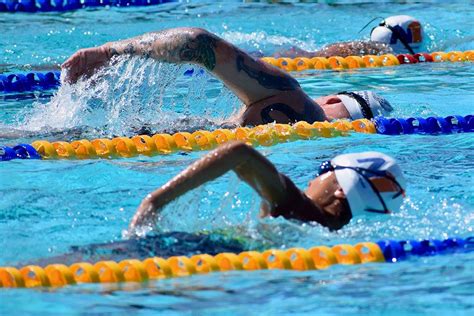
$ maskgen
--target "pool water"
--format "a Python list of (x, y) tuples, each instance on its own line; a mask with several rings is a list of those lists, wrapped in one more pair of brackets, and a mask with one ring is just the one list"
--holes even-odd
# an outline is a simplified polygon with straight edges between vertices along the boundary
[[(344, 314), (472, 314), (474, 310), (474, 253), (463, 254), (417, 258), (394, 264), (371, 264), (355, 266), (334, 266), (327, 270), (306, 272), (270, 271), (218, 273), (142, 284), (102, 285), (83, 285), (57, 289), (35, 290), (0, 290), (0, 314), (96, 314), (100, 313), (175, 314), (285, 314), (289, 313)], [(459, 237), (472, 237), (474, 226), (474, 142), (472, 134), (391, 136), (355, 134), (348, 137), (293, 142), (258, 149), (302, 189), (314, 175), (319, 163), (342, 153), (372, 150), (389, 154), (399, 161), (408, 183), (408, 197), (399, 212), (382, 218), (360, 217), (338, 232), (331, 232), (324, 228), (276, 219), (258, 220), (259, 197), (232, 173), (187, 194), (164, 209), (157, 230), (194, 232), (220, 230), (277, 248), (306, 247), (365, 241)], [(409, 14), (419, 18), (429, 39), (425, 45), (428, 51), (474, 50), (474, 7), (468, 2), (376, 2), (328, 4), (336, 1), (318, 4), (214, 3), (172, 3), (150, 7), (118, 9), (101, 8), (62, 13), (0, 14), (0, 73), (54, 69), (76, 50), (165, 28), (181, 26), (203, 27), (247, 50), (268, 55), (277, 50), (297, 46), (311, 50), (332, 42), (368, 37), (370, 29), (357, 33), (372, 17)], [(0, 266), (11, 265), (64, 254), (73, 246), (119, 241), (142, 198), (205, 153), (194, 152), (173, 155), (112, 160), (56, 161), (12, 161), (0, 164)], [(64, 140), (134, 134), (144, 126), (154, 132), (217, 127), (239, 108), (239, 100), (208, 74), (189, 76), (182, 75), (190, 66), (175, 66), (137, 59), (120, 61), (92, 81), (88, 79), (75, 86), (64, 86), (58, 91), (0, 95), (0, 144), (12, 145), (37, 139)], [(433, 63), (375, 69), (360, 69), (348, 72), (310, 71), (294, 74), (305, 91), (315, 97), (343, 90), (375, 89), (390, 101), (394, 108), (393, 117), (471, 115), (474, 94), (473, 63)]]

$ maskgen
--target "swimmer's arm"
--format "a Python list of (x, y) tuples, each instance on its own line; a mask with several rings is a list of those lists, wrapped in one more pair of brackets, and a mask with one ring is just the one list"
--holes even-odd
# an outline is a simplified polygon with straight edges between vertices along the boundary
[(194, 163), (160, 188), (150, 194), (143, 200), (131, 222), (130, 229), (132, 230), (138, 226), (149, 225), (153, 225), (156, 221), (157, 216), (160, 209), (173, 200), (191, 190), (207, 182), (217, 178), (231, 170), (235, 171), (239, 177), (256, 190), (265, 202), (270, 206), (277, 204), (286, 197), (286, 189), (285, 182), (273, 164), (256, 150), (241, 142), (231, 142), (221, 146)]
[(200, 28), (175, 28), (146, 34), (131, 41), (118, 42), (107, 44), (111, 55), (120, 54), (129, 54), (140, 55), (172, 63), (192, 63), (204, 67), (216, 76), (242, 100), (244, 104), (248, 105), (283, 92), (297, 90), (303, 93), (297, 81), (292, 77), (283, 71), (252, 57), (237, 47), (212, 33)]
[(63, 68), (68, 69), (68, 81), (75, 82), (82, 74), (90, 75), (98, 68), (105, 65), (114, 55), (124, 55), (141, 56), (171, 63), (191, 63), (204, 67), (216, 76), (241, 99), (243, 103), (249, 106), (263, 99), (293, 91), (304, 94), (296, 80), (288, 74), (277, 68), (252, 57), (232, 44), (203, 29), (197, 28), (176, 28), (146, 34), (133, 38), (121, 41), (107, 43), (99, 47), (84, 49), (80, 50), (73, 55), (63, 64)]
[[(376, 55), (388, 53), (393, 53), (391, 48), (387, 44), (378, 42), (370, 41), (353, 41), (349, 42), (343, 42), (335, 43), (327, 45), (320, 50), (311, 52), (303, 50), (297, 48), (293, 48), (286, 52), (277, 53), (282, 57), (305, 57), (309, 58), (316, 57), (324, 57), (328, 58), (334, 56), (345, 57), (355, 55), (355, 56), (366, 55)], [(283, 53), (288, 53), (290, 56), (284, 56)]]
[(355, 55), (355, 56), (366, 55), (377, 55), (392, 52), (391, 48), (386, 44), (377, 42), (369, 41), (353, 41), (351, 42), (347, 42), (335, 43), (324, 47), (324, 48), (317, 52), (317, 57), (327, 57), (336, 56), (345, 57)]

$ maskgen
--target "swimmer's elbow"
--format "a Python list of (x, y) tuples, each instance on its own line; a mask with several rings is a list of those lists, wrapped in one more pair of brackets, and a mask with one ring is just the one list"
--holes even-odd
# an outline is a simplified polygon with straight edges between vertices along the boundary
[(191, 63), (199, 65), (206, 68), (210, 71), (214, 70), (216, 63), (216, 54), (215, 50), (218, 44), (222, 39), (202, 28), (174, 28), (155, 33), (151, 36), (154, 40), (152, 57), (174, 63)]
[(230, 152), (234, 155), (243, 156), (255, 151), (252, 147), (241, 141), (232, 141), (234, 142), (229, 142), (222, 146), (226, 149), (223, 149)]

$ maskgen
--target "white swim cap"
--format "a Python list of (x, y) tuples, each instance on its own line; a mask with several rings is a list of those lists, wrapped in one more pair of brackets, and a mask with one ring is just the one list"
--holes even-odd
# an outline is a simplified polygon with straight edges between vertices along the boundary
[(340, 92), (336, 95), (340, 98), (350, 115), (352, 120), (360, 119), (364, 118), (371, 119), (377, 116), (387, 116), (393, 109), (389, 102), (384, 98), (377, 94), (371, 91), (357, 91), (349, 92), (343, 91), (345, 92)]
[(377, 152), (364, 152), (362, 153), (344, 154), (338, 156), (331, 160), (331, 164), (334, 169), (337, 180), (343, 190), (348, 202), (353, 216), (355, 216), (369, 212), (380, 213), (387, 213), (397, 211), (402, 203), (406, 186), (402, 171), (394, 159), (384, 154)]
[[(397, 53), (416, 53), (417, 50), (421, 48), (423, 37), (422, 27), (419, 21), (412, 17), (407, 15), (401, 15), (397, 16), (393, 16), (389, 17), (380, 23), (381, 24), (373, 29), (370, 35), (371, 41), (386, 43)], [(414, 51), (410, 52), (410, 47)]]

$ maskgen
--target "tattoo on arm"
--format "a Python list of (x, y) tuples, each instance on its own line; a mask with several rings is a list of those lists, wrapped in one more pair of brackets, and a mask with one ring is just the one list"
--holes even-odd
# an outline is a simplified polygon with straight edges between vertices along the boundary
[(200, 34), (195, 37), (195, 39), (187, 40), (183, 46), (178, 53), (181, 60), (186, 61), (195, 62), (202, 65), (210, 71), (214, 69), (216, 65), (215, 49), (219, 40), (217, 37), (211, 35), (205, 34)]
[(150, 40), (151, 39), (146, 40), (142, 38), (139, 43), (142, 47), (142, 56), (145, 58), (149, 58), (152, 56), (153, 50), (153, 44), (154, 42)]
[(114, 46), (110, 46), (109, 49), (109, 54), (112, 58), (112, 56), (124, 54), (133, 55), (135, 54), (137, 50), (133, 42), (129, 42), (124, 46), (118, 46), (120, 45)]
[(238, 55), (236, 61), (236, 66), (239, 71), (244, 71), (247, 75), (253, 79), (257, 80), (259, 84), (266, 88), (278, 90), (283, 91), (294, 90), (299, 87), (297, 80), (289, 76), (276, 76), (262, 70), (257, 70), (245, 65), (243, 55)]
[(118, 50), (112, 47), (110, 47), (109, 52), (109, 53), (111, 57), (117, 55), (119, 55), (119, 52), (117, 51)]
[(129, 40), (112, 43), (109, 48), (109, 54), (112, 56), (121, 54), (134, 55), (138, 55), (147, 58), (151, 57), (156, 59), (173, 63), (188, 62), (192, 62), (201, 65), (211, 71), (216, 67), (216, 57), (215, 50), (220, 39), (212, 34), (198, 30), (190, 29), (171, 29), (158, 32), (148, 33), (140, 37)]
[(305, 121), (311, 123), (320, 120), (319, 116), (314, 103), (310, 101), (306, 101), (304, 104), (303, 113), (299, 113), (295, 111), (294, 107), (290, 105), (282, 103), (276, 103), (269, 105), (262, 109), (260, 113), (262, 121), (265, 124), (271, 123), (276, 120), (269, 115), (275, 111), (284, 114), (288, 119), (288, 123), (294, 123), (300, 121)]
[(135, 54), (136, 48), (135, 50), (134, 44), (130, 42), (131, 43), (128, 43), (124, 49), (124, 53), (126, 54), (130, 54), (131, 55)]

